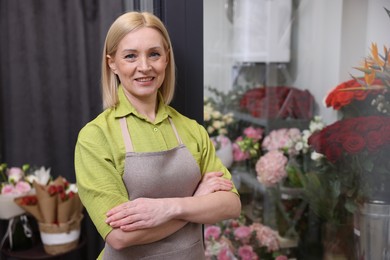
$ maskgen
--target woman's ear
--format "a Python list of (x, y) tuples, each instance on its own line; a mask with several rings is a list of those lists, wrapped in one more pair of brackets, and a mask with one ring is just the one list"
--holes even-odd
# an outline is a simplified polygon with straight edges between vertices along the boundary
[(113, 58), (109, 55), (106, 56), (107, 60), (107, 63), (109, 66), (111, 70), (114, 74), (118, 74), (117, 73), (116, 71), (117, 71), (115, 62)]

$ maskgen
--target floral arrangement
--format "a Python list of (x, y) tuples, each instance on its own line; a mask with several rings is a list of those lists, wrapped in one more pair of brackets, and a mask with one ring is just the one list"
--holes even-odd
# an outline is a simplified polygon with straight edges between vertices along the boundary
[(389, 111), (389, 88), (390, 73), (389, 69), (390, 61), (389, 55), (390, 49), (384, 47), (383, 55), (379, 54), (376, 44), (371, 44), (371, 54), (364, 61), (362, 66), (356, 68), (364, 73), (364, 77), (360, 78), (356, 77), (337, 86), (329, 93), (325, 100), (326, 105), (342, 113), (341, 119), (313, 134), (309, 139), (309, 144), (314, 151), (322, 155), (318, 160), (316, 171), (306, 175), (304, 181), (308, 199), (315, 212), (324, 219), (341, 223), (349, 221), (350, 214), (356, 212), (359, 206), (364, 202), (372, 200), (388, 202), (390, 197), (390, 165), (387, 157), (390, 150), (389, 126), (390, 122)]
[(345, 193), (353, 200), (358, 198), (363, 199), (364, 197), (373, 198), (378, 196), (386, 198), (390, 198), (390, 191), (387, 191), (390, 183), (390, 166), (388, 156), (390, 149), (390, 117), (373, 115), (373, 116), (360, 117), (344, 119), (326, 127), (321, 131), (314, 134), (310, 137), (309, 142), (316, 152), (323, 154), (332, 165), (342, 176), (338, 178), (345, 189)]
[(233, 113), (229, 112), (229, 113), (224, 114), (219, 110), (217, 110), (217, 109), (214, 102), (213, 103), (211, 99), (205, 97), (204, 104), (204, 121), (205, 127), (209, 135), (212, 136), (224, 135), (228, 134), (228, 126), (232, 124), (234, 122), (234, 118)]
[(34, 190), (33, 183), (35, 182), (43, 184), (47, 184), (51, 177), (50, 172), (50, 168), (47, 169), (43, 166), (39, 168), (35, 167), (31, 167), (29, 164), (25, 164), (21, 167), (9, 167), (5, 162), (0, 165), (0, 219), (10, 219), (14, 217), (25, 213), (25, 211), (14, 203), (15, 198), (35, 193), (35, 188)]
[[(322, 129), (325, 126), (320, 116), (316, 116), (309, 122), (309, 128), (302, 131), (297, 128), (283, 128), (272, 130), (264, 139), (261, 146), (264, 152), (264, 155), (260, 157), (255, 166), (258, 180), (267, 187), (274, 186), (284, 181), (284, 185), (296, 187), (301, 187), (299, 177), (295, 175), (298, 166), (302, 169), (298, 169), (303, 172), (307, 171), (305, 166), (310, 149), (308, 141), (309, 137), (315, 132)], [(312, 158), (317, 158), (318, 155), (314, 154)]]
[(244, 129), (242, 135), (236, 138), (233, 144), (233, 155), (234, 161), (239, 162), (246, 161), (257, 160), (260, 155), (260, 146), (261, 146), (260, 142), (263, 136), (263, 132), (264, 132), (263, 128), (259, 127), (249, 126)]
[(77, 192), (77, 188), (75, 184), (71, 184), (64, 178), (60, 176), (45, 185), (40, 184), (34, 181), (33, 186), (36, 192), (36, 194), (19, 197), (15, 199), (16, 204), (22, 208), (36, 219), (39, 225), (40, 236), (43, 243), (45, 252), (52, 255), (56, 255), (71, 250), (77, 246), (80, 235), (80, 224), (83, 217), (83, 206)]
[(77, 193), (77, 188), (75, 184), (71, 184), (64, 178), (60, 176), (45, 185), (40, 184), (34, 181), (33, 186), (37, 194), (21, 197), (16, 199), (16, 203), (36, 218), (39, 223), (48, 223), (52, 224), (65, 223), (69, 221), (74, 217), (79, 217), (82, 211), (83, 207)]
[(205, 227), (204, 234), (206, 250), (205, 249), (206, 259), (215, 260), (247, 260), (268, 259), (285, 260), (289, 259), (284, 255), (280, 247), (279, 236), (277, 232), (266, 226), (259, 223), (253, 223), (249, 225), (245, 225), (245, 219), (242, 217), (237, 219), (231, 219), (223, 221), (214, 225), (209, 225)]
[(0, 165), (1, 182), (0, 183), (0, 194), (15, 194), (15, 195), (27, 193), (31, 191), (32, 187), (32, 183), (35, 181), (43, 184), (47, 184), (51, 177), (50, 174), (50, 168), (46, 169), (44, 166), (35, 169), (31, 168), (29, 164), (25, 164), (21, 167), (14, 167), (8, 168), (8, 166), (5, 162)]
[(308, 119), (313, 116), (314, 104), (314, 98), (308, 90), (301, 90), (293, 87), (281, 86), (274, 86), (272, 87), (260, 87), (247, 90), (241, 97), (239, 106), (242, 111), (250, 113), (254, 117), (259, 118), (276, 119), (274, 118), (284, 119), (288, 118), (303, 119)]

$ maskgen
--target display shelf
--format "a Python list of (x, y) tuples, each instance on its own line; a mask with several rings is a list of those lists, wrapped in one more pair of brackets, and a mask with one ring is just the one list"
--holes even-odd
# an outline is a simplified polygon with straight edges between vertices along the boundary
[(237, 111), (233, 111), (234, 117), (239, 120), (240, 120), (260, 126), (262, 126), (265, 128), (266, 132), (268, 132), (274, 129), (285, 128), (297, 128), (301, 130), (307, 129), (310, 122), (310, 120), (308, 119), (295, 119), (287, 118), (289, 119), (277, 118), (273, 119), (265, 118), (258, 118), (253, 116), (248, 113), (241, 112)]

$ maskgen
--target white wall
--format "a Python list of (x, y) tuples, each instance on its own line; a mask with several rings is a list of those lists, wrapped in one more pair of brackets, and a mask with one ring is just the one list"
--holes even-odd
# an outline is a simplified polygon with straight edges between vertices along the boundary
[[(383, 7), (390, 9), (390, 0), (300, 0), (296, 10), (296, 14), (292, 17), (293, 25), (292, 34), (290, 72), (294, 87), (309, 90), (314, 96), (318, 104), (319, 112), (327, 123), (331, 123), (337, 120), (338, 114), (330, 108), (326, 108), (323, 103), (324, 98), (330, 90), (342, 82), (351, 79), (350, 74), (359, 75), (358, 71), (354, 70), (353, 67), (359, 65), (362, 60), (368, 53), (371, 42), (377, 42), (381, 51), (385, 43), (390, 48), (390, 20)], [(204, 59), (205, 63), (204, 70), (205, 86), (212, 86), (222, 90), (228, 90), (232, 88), (232, 41), (233, 27), (226, 18), (225, 9), (225, 0), (206, 0), (204, 4), (205, 21), (204, 26), (205, 39), (204, 48)]]

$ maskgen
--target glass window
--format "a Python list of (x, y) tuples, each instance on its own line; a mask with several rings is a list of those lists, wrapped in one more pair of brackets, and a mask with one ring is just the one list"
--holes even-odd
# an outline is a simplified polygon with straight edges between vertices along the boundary
[[(388, 236), (390, 229), (390, 164), (386, 156), (390, 151), (390, 110), (388, 89), (390, 85), (389, 55), (390, 39), (390, 2), (385, 0), (317, 0), (214, 0), (204, 2), (204, 124), (216, 145), (218, 155), (231, 172), (235, 183), (240, 192), (243, 206), (242, 218), (216, 224), (223, 231), (212, 239), (206, 235), (206, 253), (210, 255), (223, 254), (256, 254), (262, 259), (274, 259), (277, 255), (300, 259), (363, 259), (389, 259)], [(215, 226), (206, 226), (206, 234)]]

